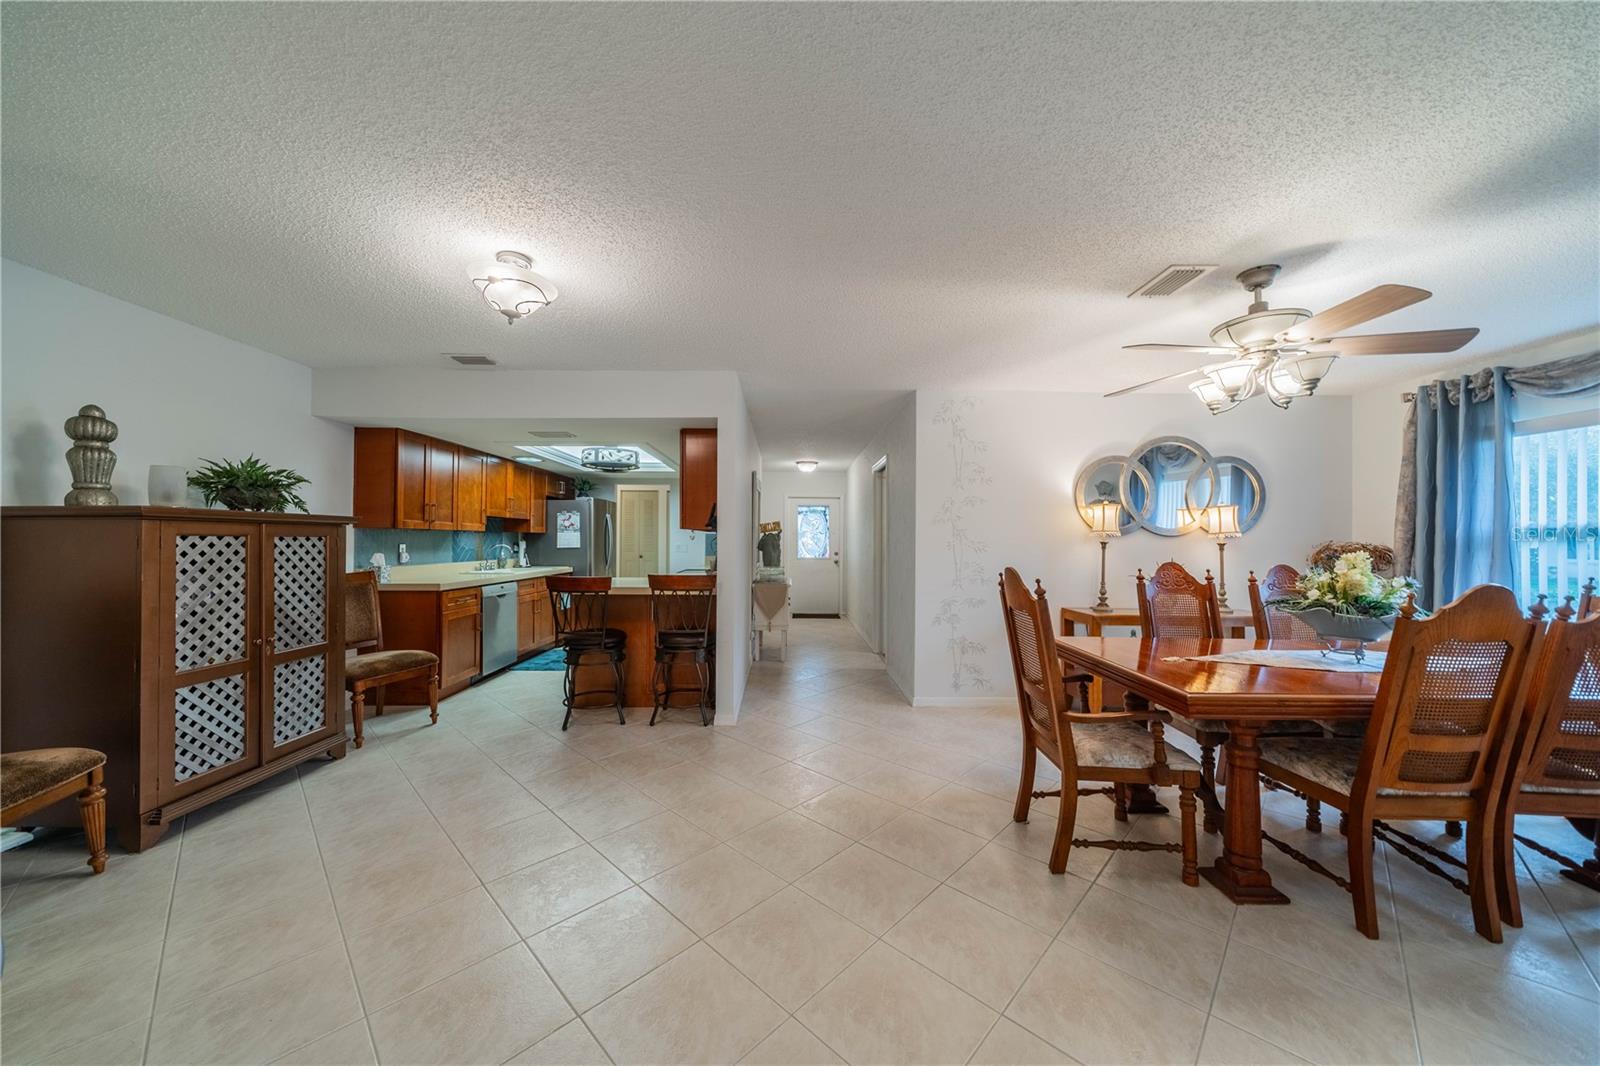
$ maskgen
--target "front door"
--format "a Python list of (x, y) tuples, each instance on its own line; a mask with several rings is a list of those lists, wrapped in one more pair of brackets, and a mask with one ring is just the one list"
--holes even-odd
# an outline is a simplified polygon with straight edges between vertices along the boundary
[(840, 513), (839, 498), (792, 498), (788, 500), (788, 528), (794, 531), (787, 541), (791, 546), (786, 564), (792, 581), (792, 608), (794, 615), (836, 616), (840, 614), (843, 530), (838, 521)]

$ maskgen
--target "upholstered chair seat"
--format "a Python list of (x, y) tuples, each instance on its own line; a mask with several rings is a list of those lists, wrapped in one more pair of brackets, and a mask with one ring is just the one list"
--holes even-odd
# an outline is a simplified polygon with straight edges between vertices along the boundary
[(106, 756), (101, 752), (87, 748), (59, 747), (0, 754), (0, 807), (11, 807), (28, 801), (105, 764)]
[(346, 684), (403, 671), (438, 665), (438, 657), (430, 652), (419, 650), (393, 650), (351, 656), (346, 659)]
[[(1072, 728), (1072, 742), (1079, 767), (1127, 769), (1148, 769), (1154, 767), (1157, 762), (1151, 734), (1145, 726), (1134, 720), (1121, 720), (1104, 723), (1078, 724)], [(1177, 747), (1164, 746), (1165, 766), (1172, 771), (1199, 771), (1199, 763)]]

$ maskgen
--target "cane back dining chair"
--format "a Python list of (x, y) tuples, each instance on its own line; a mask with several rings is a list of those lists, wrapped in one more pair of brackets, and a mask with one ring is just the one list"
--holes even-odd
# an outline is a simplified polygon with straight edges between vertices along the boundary
[(376, 572), (367, 570), (347, 573), (345, 588), (345, 634), (347, 651), (353, 649), (358, 653), (346, 657), (345, 686), (351, 695), (355, 748), (364, 746), (364, 716), (367, 693), (374, 693), (376, 715), (384, 713), (384, 689), (388, 684), (421, 678), (427, 678), (431, 725), (438, 722), (439, 658), (426, 650), (386, 650), (383, 646), (382, 626)]
[(1579, 620), (1569, 604), (1558, 611), (1545, 636), (1508, 776), (1507, 799), (1501, 806), (1495, 836), (1499, 850), (1496, 865), (1501, 911), (1506, 923), (1519, 928), (1523, 922), (1515, 877), (1515, 840), (1563, 865), (1563, 876), (1600, 891), (1600, 841), (1593, 856), (1579, 863), (1532, 839), (1515, 835), (1515, 819), (1518, 814), (1563, 816), (1579, 819), (1600, 819), (1600, 613)]
[[(1181, 880), (1190, 887), (1198, 884), (1195, 826), (1195, 792), (1201, 783), (1198, 764), (1186, 754), (1164, 744), (1162, 722), (1152, 720), (1130, 711), (1072, 712), (1055, 645), (1046, 594), (1036, 581), (1036, 593), (1030, 593), (1015, 569), (1007, 568), (1000, 576), (1000, 596), (1014, 672), (1022, 730), (1023, 759), (1013, 820), (1026, 822), (1032, 799), (1060, 795), (1056, 833), (1049, 861), (1051, 873), (1064, 874), (1071, 846), (1182, 852)], [(1135, 784), (1179, 787), (1182, 840), (1179, 844), (1073, 838), (1079, 795), (1111, 794), (1114, 788)], [(1034, 790), (1037, 753), (1043, 752), (1061, 773), (1060, 790)], [(1079, 781), (1104, 782), (1104, 787), (1080, 789)]]
[(1271, 605), (1270, 601), (1291, 596), (1300, 577), (1299, 570), (1287, 564), (1278, 564), (1268, 570), (1264, 579), (1258, 582), (1254, 572), (1250, 572), (1248, 581), (1254, 632), (1257, 640), (1319, 641), (1320, 637), (1315, 629), (1294, 614)]
[(1476, 586), (1429, 618), (1420, 618), (1411, 597), (1397, 618), (1365, 738), (1285, 738), (1261, 741), (1260, 773), (1346, 813), (1349, 880), (1343, 880), (1269, 835), (1262, 835), (1285, 853), (1330, 876), (1351, 893), (1356, 926), (1371, 939), (1379, 938), (1372, 857), (1375, 836), (1409, 858), (1419, 858), (1396, 838), (1384, 820), (1463, 820), (1467, 826), (1466, 884), (1446, 873), (1442, 874), (1469, 895), (1477, 933), (1496, 944), (1502, 939), (1495, 873), (1495, 820), (1504, 797), (1513, 729), (1521, 713), (1527, 674), (1541, 624), (1522, 617), (1513, 593), (1500, 585)]
[[(1225, 636), (1214, 581), (1208, 569), (1203, 583), (1176, 561), (1161, 563), (1147, 580), (1142, 568), (1136, 573), (1136, 587), (1141, 629), (1146, 639), (1220, 639)], [(1200, 747), (1204, 806), (1203, 827), (1207, 833), (1218, 833), (1221, 825), (1220, 808), (1216, 798), (1216, 748), (1227, 740), (1227, 731), (1215, 723), (1198, 723), (1179, 718), (1171, 721), (1179, 730), (1194, 738)]]

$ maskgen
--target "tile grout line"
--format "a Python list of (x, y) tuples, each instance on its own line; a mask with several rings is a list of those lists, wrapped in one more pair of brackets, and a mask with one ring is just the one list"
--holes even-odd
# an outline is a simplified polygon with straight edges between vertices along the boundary
[(162, 943), (157, 965), (156, 976), (151, 995), (151, 1007), (144, 1045), (141, 1055), (141, 1063), (148, 1061), (159, 997), (161, 969), (164, 965), (176, 893), (176, 885), (181, 867), (183, 849), (187, 836), (188, 816), (185, 816), (179, 834), (175, 856), (166, 917), (163, 930)]
[[(1410, 1016), (1415, 1060), (1419, 1064), (1424, 1062), (1420, 1029), (1409, 967), (1407, 963), (1404, 929), (1400, 918), (1398, 903), (1393, 904), (1396, 942), (1399, 949), (1402, 975), (1405, 982), (1408, 1011)], [(1386, 843), (1381, 851), (1386, 875), (1389, 881), (1392, 903), (1394, 890), (1391, 865), (1392, 855)]]
[(1216, 973), (1212, 983), (1212, 993), (1205, 1012), (1206, 1016), (1201, 1028), (1200, 1039), (1196, 1048), (1195, 1062), (1198, 1063), (1214, 1013), (1217, 995), (1220, 988), (1222, 972), (1225, 967), (1228, 950), (1232, 943), (1233, 934), (1238, 915), (1238, 905), (1236, 904), (1231, 915), (1224, 942), (1224, 949), (1218, 963)]

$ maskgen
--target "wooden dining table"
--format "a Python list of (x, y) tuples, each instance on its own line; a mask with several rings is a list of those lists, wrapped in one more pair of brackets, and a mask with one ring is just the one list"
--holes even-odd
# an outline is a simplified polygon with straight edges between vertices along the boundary
[(1283, 904), (1290, 900), (1274, 886), (1262, 860), (1258, 736), (1271, 721), (1361, 719), (1371, 717), (1381, 674), (1191, 661), (1190, 657), (1258, 649), (1320, 649), (1321, 645), (1283, 641), (1263, 642), (1240, 639), (1163, 639), (1063, 636), (1055, 642), (1066, 673), (1092, 673), (1169, 712), (1191, 720), (1223, 723), (1230, 737), (1225, 746), (1227, 792), (1223, 823), (1223, 854), (1200, 874), (1237, 904)]

